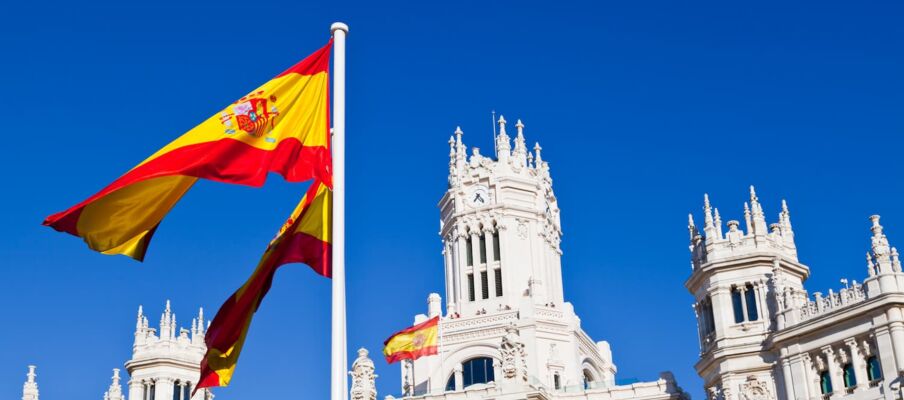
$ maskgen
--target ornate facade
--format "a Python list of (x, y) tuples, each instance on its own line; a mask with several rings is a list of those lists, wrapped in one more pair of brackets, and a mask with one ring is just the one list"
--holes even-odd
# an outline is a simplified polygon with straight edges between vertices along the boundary
[(441, 217), (440, 230), (445, 268), (445, 304), (436, 292), (427, 296), (427, 313), (414, 316), (415, 324), (440, 315), (438, 354), (402, 364), (402, 390), (405, 397), (429, 400), (450, 399), (680, 399), (686, 397), (669, 373), (661, 373), (659, 380), (622, 385), (616, 384), (616, 369), (608, 342), (594, 340), (584, 331), (571, 303), (565, 301), (562, 282), (560, 209), (553, 190), (549, 164), (543, 159), (539, 143), (529, 152), (523, 132), (524, 125), (518, 120), (514, 140), (508, 135), (505, 118), (499, 118), (494, 158), (482, 155), (479, 148), (467, 149), (462, 140), (463, 132), (458, 128), (450, 139), (448, 188), (439, 203)]
[(877, 216), (871, 216), (871, 249), (867, 254), (867, 274), (863, 282), (841, 280), (844, 288), (809, 294), (803, 285), (811, 270), (799, 261), (788, 206), (783, 200), (777, 222), (767, 226), (765, 213), (752, 186), (749, 202), (744, 204), (745, 231), (737, 220), (727, 221), (728, 230), (724, 231), (719, 211), (710, 205), (708, 196), (704, 196), (704, 226), (701, 234), (690, 215), (689, 222), (692, 273), (685, 286), (694, 295), (701, 351), (696, 370), (703, 379), (708, 398), (714, 400), (777, 399), (900, 399), (904, 356), (904, 278), (897, 250), (890, 246)]
[[(199, 366), (206, 349), (204, 342), (205, 322), (202, 309), (192, 321), (191, 329), (179, 328), (168, 300), (160, 319), (159, 330), (150, 326), (141, 306), (138, 310), (132, 358), (124, 364), (130, 377), (127, 383), (127, 395), (123, 391), (119, 369), (113, 369), (112, 383), (103, 395), (103, 400), (213, 400), (213, 395), (206, 389), (199, 390), (192, 397), (192, 392), (200, 374)], [(35, 380), (35, 366), (29, 366), (29, 370), (23, 390), (22, 400), (39, 400), (37, 384)]]

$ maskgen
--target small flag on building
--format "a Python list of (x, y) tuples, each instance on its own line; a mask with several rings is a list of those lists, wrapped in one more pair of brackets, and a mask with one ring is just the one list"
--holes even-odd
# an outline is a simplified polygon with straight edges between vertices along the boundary
[(306, 263), (317, 273), (327, 277), (331, 276), (332, 191), (323, 183), (316, 180), (311, 186), (304, 197), (278, 234), (271, 242), (252, 275), (221, 307), (212, 321), (205, 336), (207, 352), (201, 364), (201, 375), (197, 388), (227, 386), (233, 374), (253, 316), (270, 287), (276, 270), (282, 265), (290, 263)]
[[(328, 76), (331, 42), (292, 67), (209, 118), (157, 152), (94, 195), (65, 211), (47, 217), (43, 224), (59, 231), (82, 237), (90, 248), (105, 254), (123, 254), (140, 261), (144, 258), (151, 237), (164, 217), (199, 178), (229, 183), (262, 187), (269, 172), (280, 173), (287, 181), (298, 182), (317, 178), (332, 186), (329, 122), (329, 83)], [(129, 134), (127, 126), (119, 134)]]
[(439, 315), (424, 322), (405, 329), (394, 334), (384, 342), (384, 346), (383, 353), (388, 363), (393, 363), (404, 359), (414, 360), (423, 356), (433, 355), (437, 354), (438, 330)]

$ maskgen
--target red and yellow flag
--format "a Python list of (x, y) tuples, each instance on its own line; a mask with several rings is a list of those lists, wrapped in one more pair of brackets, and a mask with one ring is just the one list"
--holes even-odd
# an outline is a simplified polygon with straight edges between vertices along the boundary
[(383, 353), (388, 363), (392, 363), (406, 359), (414, 360), (423, 356), (433, 355), (437, 354), (438, 328), (439, 315), (424, 322), (405, 329), (394, 334), (384, 342), (384, 346)]
[(296, 182), (317, 178), (331, 186), (328, 81), (331, 42), (321, 49), (206, 120), (154, 154), (96, 194), (65, 211), (49, 216), (43, 223), (59, 231), (82, 237), (91, 249), (107, 254), (122, 254), (143, 261), (149, 241), (162, 219), (199, 178), (223, 182), (256, 186), (262, 186), (269, 172), (280, 173), (287, 181)]
[(201, 375), (197, 388), (227, 386), (231, 379), (254, 314), (270, 287), (277, 268), (284, 264), (297, 262), (307, 264), (317, 273), (327, 277), (331, 276), (332, 191), (327, 185), (319, 181), (315, 181), (290, 217), (270, 244), (250, 278), (221, 307), (212, 321), (205, 336), (207, 352), (201, 364)]

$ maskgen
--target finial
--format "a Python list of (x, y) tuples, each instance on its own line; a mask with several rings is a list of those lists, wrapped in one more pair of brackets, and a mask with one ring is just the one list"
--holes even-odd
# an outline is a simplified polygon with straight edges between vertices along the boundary
[(112, 381), (114, 385), (119, 385), (120, 381), (120, 369), (116, 368), (114, 368), (113, 371)]
[(755, 191), (755, 187), (752, 185), (750, 185), (750, 199), (751, 203), (755, 203), (758, 199)]
[(874, 236), (881, 236), (883, 231), (883, 227), (880, 224), (880, 215), (873, 215), (869, 217), (872, 223), (872, 225), (871, 230)]
[(28, 365), (28, 371), (27, 378), (29, 383), (34, 383), (35, 381), (36, 375), (35, 370), (36, 372), (36, 366), (34, 365)]
[(523, 131), (524, 125), (520, 119), (518, 119), (516, 123), (516, 127), (518, 132), (518, 135), (523, 136)]
[(450, 158), (454, 158), (455, 156), (455, 140), (453, 136), (450, 136), (448, 143), (450, 147), (450, 154), (449, 152)]
[(535, 158), (537, 165), (542, 164), (542, 158), (541, 153), (542, 147), (538, 144), (540, 143), (536, 142), (534, 148), (533, 148), (535, 152), (536, 156)]
[(789, 212), (786, 200), (784, 199), (782, 199), (782, 212), (788, 214), (786, 213), (790, 213)]
[(703, 206), (704, 214), (704, 230), (706, 231), (707, 239), (711, 241), (710, 237), (714, 228), (712, 210), (708, 194), (704, 193), (704, 208)]
[(704, 208), (710, 208), (710, 203), (709, 198), (707, 193), (705, 193), (704, 196)]
[(500, 130), (499, 134), (502, 135), (506, 134), (505, 127), (507, 121), (504, 118), (501, 114), (497, 122), (499, 126), (499, 130)]
[(170, 300), (166, 300), (165, 312), (166, 311), (168, 313), (171, 311)]
[(694, 220), (693, 215), (694, 214), (690, 213), (688, 215), (688, 223), (689, 227), (695, 227), (695, 223)]

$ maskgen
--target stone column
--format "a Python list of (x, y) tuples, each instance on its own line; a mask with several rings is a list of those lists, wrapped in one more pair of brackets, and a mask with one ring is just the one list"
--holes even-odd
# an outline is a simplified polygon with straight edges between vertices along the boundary
[(834, 350), (830, 347), (827, 346), (821, 349), (826, 358), (827, 370), (829, 374), (832, 387), (834, 394), (842, 395), (844, 392), (844, 384), (839, 375), (839, 367), (836, 359)]
[(488, 284), (489, 298), (496, 298), (495, 283), (494, 261), (493, 237), (494, 233), (491, 228), (485, 228), (484, 232), (484, 236), (486, 243), (486, 252), (487, 258), (486, 262), (488, 277)]
[(741, 285), (737, 287), (740, 296), (743, 319), (744, 323), (750, 321), (748, 314), (748, 310), (746, 300), (746, 292), (747, 290), (746, 285)]
[(899, 308), (891, 308), (885, 312), (889, 322), (889, 329), (894, 349), (894, 354), (898, 372), (904, 372), (904, 321), (904, 316)]
[(784, 358), (781, 360), (782, 370), (782, 382), (784, 386), (786, 393), (787, 399), (794, 399), (795, 396), (792, 373), (790, 362), (789, 358)]
[(868, 388), (868, 380), (866, 374), (866, 367), (864, 358), (860, 351), (857, 343), (854, 338), (849, 338), (843, 342), (849, 347), (851, 362), (855, 372), (856, 386), (858, 388)]
[(459, 362), (453, 369), (455, 389), (457, 391), (463, 390), (463, 366)]
[(465, 233), (461, 230), (459, 230), (456, 240), (456, 249), (454, 256), (457, 268), (455, 275), (456, 280), (455, 285), (457, 293), (456, 301), (458, 305), (458, 312), (461, 312), (462, 305), (468, 301), (466, 290), (467, 290), (466, 286), (463, 290), (462, 286), (467, 284), (461, 282), (466, 282), (466, 250), (467, 250)]
[(173, 389), (174, 381), (169, 378), (157, 378), (155, 386), (155, 393), (154, 400), (169, 400), (173, 399)]
[(731, 301), (730, 289), (725, 287), (719, 287), (711, 294), (711, 299), (713, 311), (714, 323), (716, 330), (716, 336), (725, 336), (729, 327), (733, 324), (733, 309)]
[(789, 397), (788, 400), (797, 399), (809, 399), (812, 385), (812, 379), (810, 371), (810, 360), (808, 354), (804, 354), (793, 358), (791, 361), (791, 368), (792, 378), (787, 382), (796, 383), (792, 388), (794, 395)]
[(131, 379), (128, 384), (128, 399), (133, 400), (144, 400), (144, 395), (145, 389), (143, 383), (134, 379)]
[(445, 263), (445, 285), (446, 291), (445, 295), (447, 300), (447, 313), (456, 300), (456, 296), (454, 292), (454, 266), (452, 254), (452, 246), (448, 241), (444, 246), (443, 252)]
[(482, 281), (480, 273), (480, 245), (479, 234), (473, 231), (470, 236), (471, 240), (471, 245), (473, 265), (473, 270), (475, 286), (475, 301), (479, 301), (483, 299), (482, 286)]

